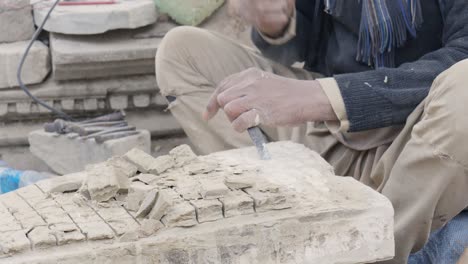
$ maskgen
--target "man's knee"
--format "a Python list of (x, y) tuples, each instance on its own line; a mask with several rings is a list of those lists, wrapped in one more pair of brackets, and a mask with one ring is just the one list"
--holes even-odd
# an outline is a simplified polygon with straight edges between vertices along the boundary
[(468, 58), (455, 64), (451, 67), (442, 73), (437, 77), (431, 90), (431, 93), (438, 92), (437, 89), (462, 89), (467, 90), (468, 76)]
[(190, 61), (199, 48), (207, 46), (204, 43), (206, 36), (205, 30), (188, 26), (180, 26), (169, 31), (162, 40), (158, 48), (155, 61), (156, 67), (156, 76), (159, 89), (163, 95), (174, 95), (178, 93), (178, 91), (174, 91), (174, 82), (179, 78), (183, 78), (183, 75), (187, 75), (187, 69), (194, 64)]
[(468, 137), (468, 118), (466, 118), (466, 107), (468, 100), (468, 60), (464, 60), (456, 64), (443, 73), (436, 79), (426, 100), (424, 112), (424, 116), (420, 123), (416, 125), (414, 131), (423, 138), (431, 143), (441, 155), (450, 157), (463, 164), (468, 165), (468, 156), (466, 150), (466, 145), (464, 143)]

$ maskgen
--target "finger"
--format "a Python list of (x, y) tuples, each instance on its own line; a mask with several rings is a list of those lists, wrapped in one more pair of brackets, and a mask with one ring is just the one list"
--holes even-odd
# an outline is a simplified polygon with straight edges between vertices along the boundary
[(239, 132), (240, 133), (246, 131), (248, 128), (257, 126), (261, 124), (261, 118), (259, 113), (257, 109), (253, 109), (248, 111), (241, 114), (238, 118), (233, 121), (232, 120), (232, 125), (235, 131)]
[(249, 94), (249, 90), (250, 84), (240, 83), (238, 84), (233, 86), (218, 95), (217, 99), (219, 107), (224, 109), (226, 105), (235, 100), (246, 96)]
[(257, 17), (256, 25), (260, 28), (267, 28), (272, 26), (273, 25), (286, 25), (289, 20), (289, 16), (283, 13), (279, 14), (272, 13), (270, 14), (265, 14), (267, 15)]
[(226, 105), (223, 109), (223, 110), (231, 123), (232, 122), (237, 119), (240, 115), (246, 112), (247, 112), (253, 108), (252, 105), (251, 100), (247, 99), (247, 97), (243, 97), (232, 101)]
[(234, 83), (237, 78), (237, 73), (226, 78), (222, 81), (220, 83), (213, 93), (208, 101), (206, 108), (206, 110), (203, 114), (203, 118), (206, 122), (207, 121), (211, 119), (216, 115), (220, 108), (219, 104), (217, 99), (219, 94), (230, 87), (230, 83)]

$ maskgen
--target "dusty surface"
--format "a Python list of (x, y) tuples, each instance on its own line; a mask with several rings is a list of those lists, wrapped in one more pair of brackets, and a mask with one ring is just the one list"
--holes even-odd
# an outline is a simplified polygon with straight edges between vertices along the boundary
[(29, 0), (2, 0), (0, 3), (0, 43), (7, 42), (14, 42), (28, 40), (31, 38), (34, 32), (34, 26), (32, 14), (32, 9)]
[[(393, 210), (389, 200), (353, 179), (333, 176), (331, 167), (315, 153), (301, 145), (280, 142), (268, 145), (273, 157), (272, 161), (259, 161), (254, 147), (197, 157), (186, 147), (179, 147), (165, 158), (173, 158), (172, 167), (158, 174), (160, 162), (143, 152), (133, 151), (125, 155), (117, 167), (115, 161), (88, 168), (80, 178), (83, 183), (78, 195), (69, 189), (77, 189), (76, 179), (66, 186), (63, 181), (45, 181), (0, 197), (0, 244), (2, 261), (9, 263), (220, 263), (367, 263), (391, 257), (393, 253)], [(126, 175), (129, 186), (121, 185), (122, 173)], [(153, 173), (137, 174), (134, 167)], [(49, 193), (64, 187), (68, 192)], [(99, 174), (107, 165), (114, 168)], [(90, 177), (98, 177), (94, 182), (90, 187)], [(109, 180), (116, 177), (121, 180)]]

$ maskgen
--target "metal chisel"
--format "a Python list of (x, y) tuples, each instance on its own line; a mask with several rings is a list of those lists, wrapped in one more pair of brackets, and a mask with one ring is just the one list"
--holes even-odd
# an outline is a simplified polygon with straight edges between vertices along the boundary
[(265, 136), (259, 127), (253, 127), (248, 129), (248, 132), (251, 138), (257, 149), (259, 155), (262, 160), (270, 160), (271, 156), (267, 148), (266, 147), (267, 141)]

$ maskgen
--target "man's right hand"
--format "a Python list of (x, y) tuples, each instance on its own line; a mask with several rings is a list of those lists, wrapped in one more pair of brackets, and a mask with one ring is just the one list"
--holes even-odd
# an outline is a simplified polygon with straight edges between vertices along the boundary
[(233, 12), (255, 27), (262, 33), (270, 37), (277, 37), (281, 35), (288, 25), (295, 9), (295, 0), (230, 0), (230, 7)]

